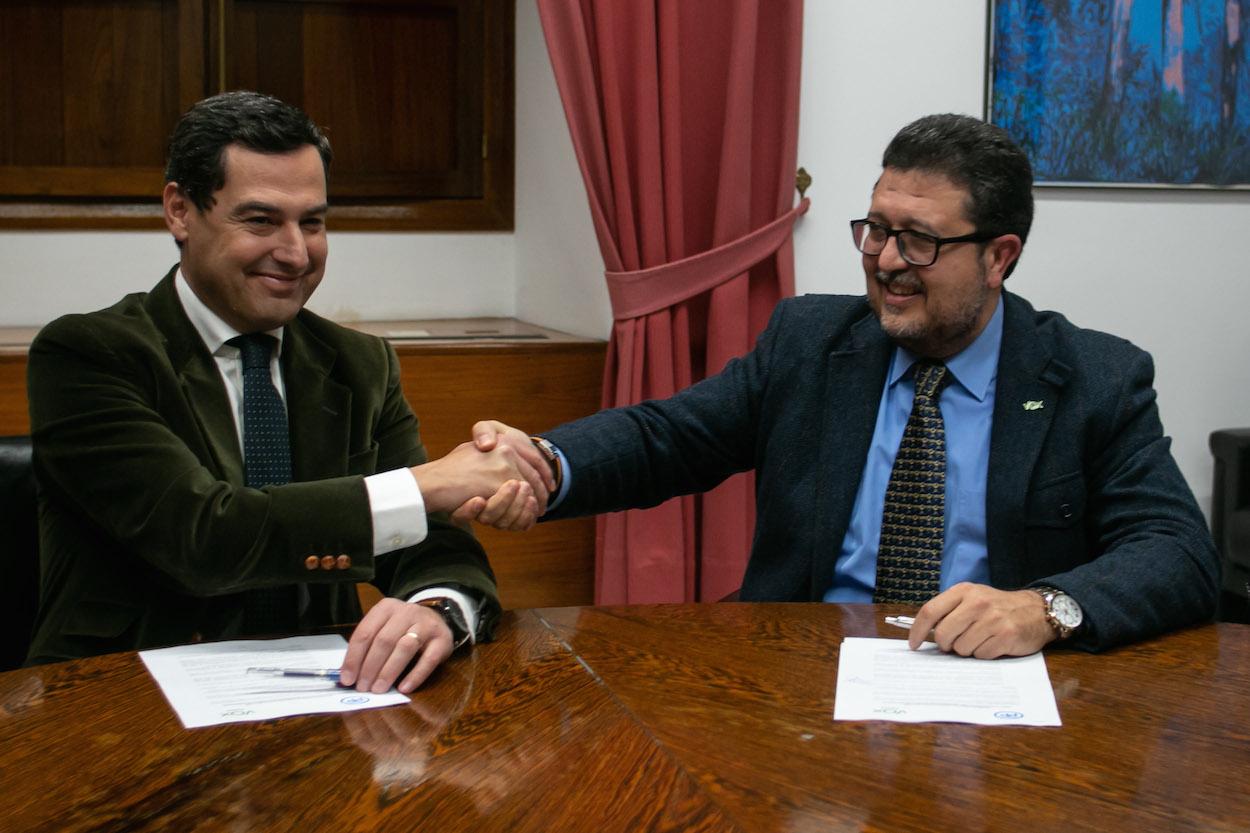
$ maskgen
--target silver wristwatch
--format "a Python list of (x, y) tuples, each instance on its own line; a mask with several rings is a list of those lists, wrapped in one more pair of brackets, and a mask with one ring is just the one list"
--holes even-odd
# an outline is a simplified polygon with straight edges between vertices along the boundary
[(1070, 596), (1057, 588), (1049, 587), (1032, 587), (1031, 590), (1041, 595), (1046, 606), (1046, 620), (1056, 632), (1059, 640), (1068, 638), (1083, 623), (1083, 612), (1079, 604)]

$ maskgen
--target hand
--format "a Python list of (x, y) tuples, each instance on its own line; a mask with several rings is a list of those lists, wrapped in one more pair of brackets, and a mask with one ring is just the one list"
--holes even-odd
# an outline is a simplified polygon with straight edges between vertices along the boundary
[(386, 597), (371, 608), (352, 633), (347, 652), (340, 670), (340, 685), (353, 686), (360, 692), (382, 693), (389, 690), (404, 669), (419, 653), (420, 657), (413, 668), (399, 683), (398, 690), (406, 695), (422, 684), (438, 665), (451, 655), (453, 648), (453, 635), (440, 614), (424, 606)]
[[(467, 515), (475, 516), (486, 508), (488, 502), (508, 480), (523, 480), (530, 486), (535, 503), (535, 515), (545, 511), (548, 489), (542, 479), (528, 460), (515, 452), (510, 445), (503, 444), (482, 452), (472, 443), (463, 443), (441, 458), (415, 467), (411, 470), (419, 486), (428, 511), (458, 511), (465, 504), (475, 498), (482, 498), (481, 507), (471, 510)], [(510, 506), (515, 496), (509, 496), (496, 503), (497, 512), (500, 502)]]
[(529, 483), (510, 479), (490, 498), (475, 497), (460, 506), (451, 516), (452, 520), (463, 525), (474, 521), (508, 531), (525, 531), (532, 527), (540, 514), (538, 502)]
[(931, 630), (935, 642), (942, 651), (985, 659), (1007, 656), (1022, 656), (1034, 653), (1056, 638), (1056, 633), (1046, 619), (1044, 601), (1040, 595), (1030, 590), (1004, 591), (984, 585), (962, 582), (937, 595), (919, 609), (908, 638), (910, 649), (917, 650)]
[[(555, 488), (555, 479), (547, 460), (534, 446), (528, 435), (501, 422), (490, 420), (476, 422), (472, 430), (475, 447), (484, 454), (509, 448), (517, 457), (518, 465), (536, 497), (537, 510), (533, 520), (545, 513), (550, 494)], [(489, 500), (481, 497), (472, 498), (455, 511), (452, 519), (461, 522), (473, 520), (505, 530), (522, 531), (531, 527), (534, 521), (529, 519), (524, 511), (518, 510), (502, 490)]]
[(524, 432), (497, 421), (488, 420), (475, 423), (472, 430), (474, 444), (479, 451), (486, 452), (499, 448), (510, 448), (533, 472), (535, 478), (525, 477), (537, 493), (551, 493), (555, 488), (555, 478), (546, 459)]

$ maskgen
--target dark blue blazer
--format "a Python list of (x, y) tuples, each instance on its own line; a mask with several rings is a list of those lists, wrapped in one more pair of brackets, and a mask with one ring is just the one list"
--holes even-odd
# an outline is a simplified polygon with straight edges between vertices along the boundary
[[(987, 486), (987, 543), (991, 584), (1006, 590), (1041, 584), (1059, 587), (1081, 602), (1088, 623), (1073, 645), (1099, 650), (1212, 617), (1218, 587), (1218, 559), (1206, 523), (1169, 450), (1158, 417), (1151, 356), (1123, 339), (1074, 326), (1058, 313), (1036, 311), (1023, 299), (1004, 292), (1004, 328), (998, 372)], [(655, 505), (674, 495), (705, 491), (736, 472), (755, 468), (757, 519), (753, 548), (742, 586), (742, 600), (819, 601), (832, 583), (835, 562), (848, 525), (867, 456), (893, 346), (862, 296), (805, 296), (780, 302), (751, 354), (730, 362), (724, 371), (666, 400), (609, 410), (545, 433), (570, 460), (571, 490), (551, 518)]]

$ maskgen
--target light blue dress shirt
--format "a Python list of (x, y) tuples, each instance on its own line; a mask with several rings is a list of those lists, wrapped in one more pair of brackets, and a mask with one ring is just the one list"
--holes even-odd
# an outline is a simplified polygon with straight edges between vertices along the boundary
[[(986, 542), (986, 486), (997, 368), (1001, 345), (1003, 305), (1000, 298), (989, 323), (973, 343), (946, 362), (952, 380), (938, 399), (945, 427), (947, 466), (944, 535), (940, 583), (941, 591), (961, 581), (989, 584)], [(884, 500), (893, 464), (912, 406), (915, 391), (912, 370), (916, 357), (901, 347), (896, 346), (885, 384), (875, 429), (847, 532), (836, 561), (833, 585), (824, 596), (826, 602), (872, 603)]]

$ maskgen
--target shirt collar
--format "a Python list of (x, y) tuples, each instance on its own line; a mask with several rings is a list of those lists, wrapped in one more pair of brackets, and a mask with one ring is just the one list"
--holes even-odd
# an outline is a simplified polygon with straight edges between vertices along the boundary
[[(979, 401), (984, 401), (995, 378), (1000, 353), (1003, 322), (1003, 298), (1000, 292), (995, 310), (985, 328), (969, 346), (946, 361), (948, 372), (967, 392)], [(901, 346), (895, 346), (888, 382), (891, 387), (904, 377), (918, 358)]]
[[(175, 276), (174, 283), (177, 296), (191, 323), (212, 355), (217, 355), (230, 339), (242, 334), (223, 320), (205, 304), (201, 300), (190, 287), (179, 267)], [(278, 340), (278, 351), (277, 355), (281, 355), (284, 327), (280, 327), (266, 332)], [(237, 349), (230, 345), (231, 350)]]

